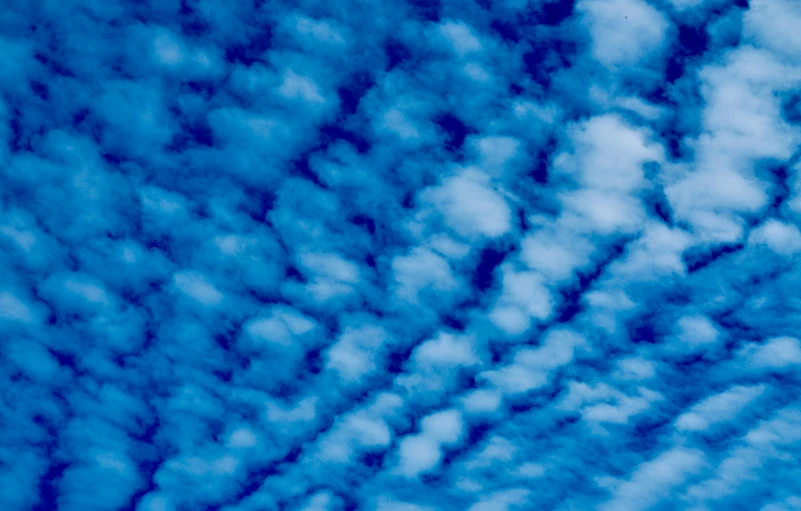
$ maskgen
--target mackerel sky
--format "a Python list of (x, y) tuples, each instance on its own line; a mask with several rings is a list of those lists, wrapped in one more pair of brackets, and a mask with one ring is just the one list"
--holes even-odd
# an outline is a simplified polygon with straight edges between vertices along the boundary
[(801, 510), (801, 2), (794, 0), (138, 0), (0, 0), (0, 508), (4, 511), (436, 511)]

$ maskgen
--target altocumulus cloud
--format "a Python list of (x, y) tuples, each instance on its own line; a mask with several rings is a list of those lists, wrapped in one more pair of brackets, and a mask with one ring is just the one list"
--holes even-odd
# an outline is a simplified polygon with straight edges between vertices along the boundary
[(135, 2), (5, 0), (0, 15), (0, 508), (6, 510), (135, 511), (554, 510), (801, 510), (801, 229), (801, 3), (789, 0), (412, 0), (397, 2), (154, 0)]

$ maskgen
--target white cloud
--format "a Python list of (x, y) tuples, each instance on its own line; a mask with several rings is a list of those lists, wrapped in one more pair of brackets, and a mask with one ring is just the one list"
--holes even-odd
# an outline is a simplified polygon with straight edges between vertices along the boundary
[(259, 440), (256, 434), (251, 429), (244, 427), (232, 431), (228, 438), (227, 443), (229, 446), (238, 449), (255, 447), (258, 444)]
[(523, 348), (517, 351), (511, 364), (495, 369), (480, 373), (479, 377), (486, 380), (503, 392), (511, 394), (523, 393), (549, 384), (551, 372), (570, 363), (573, 359), (575, 349), (585, 346), (586, 342), (581, 336), (574, 332), (562, 329), (555, 329), (545, 335), (542, 345), (536, 348)]
[(538, 273), (529, 271), (517, 272), (506, 266), (503, 270), (502, 293), (493, 309), (490, 313), (489, 318), (495, 325), (511, 335), (516, 335), (522, 333), (529, 327), (531, 319), (544, 320), (550, 316), (553, 310), (554, 302), (549, 289), (545, 285), (544, 279)]
[(489, 313), (489, 318), (492, 323), (504, 332), (510, 335), (519, 335), (525, 332), (529, 327), (531, 323), (531, 319), (529, 315), (519, 308), (513, 305), (498, 305)]
[(292, 21), (298, 37), (312, 39), (318, 42), (328, 45), (340, 45), (346, 42), (333, 20), (315, 19), (302, 15), (294, 18)]
[(675, 447), (658, 455), (657, 457), (638, 466), (629, 479), (618, 487), (615, 491), (612, 499), (604, 504), (601, 508), (607, 510), (627, 509), (632, 511), (649, 509), (665, 498), (669, 497), (676, 487), (682, 484), (688, 476), (700, 470), (705, 464), (705, 456), (701, 451), (679, 447)]
[(528, 367), (549, 371), (572, 362), (575, 350), (586, 345), (586, 340), (577, 332), (566, 329), (554, 329), (546, 333), (540, 346), (533, 349), (522, 349), (515, 355), (515, 362)]
[(776, 337), (765, 341), (761, 344), (747, 346), (741, 354), (750, 366), (755, 368), (776, 369), (789, 368), (801, 364), (801, 341), (793, 337)]
[(378, 369), (376, 355), (388, 340), (387, 334), (382, 328), (374, 326), (366, 326), (358, 328), (346, 330), (329, 349), (327, 355), (327, 367), (335, 371), (347, 382), (358, 382)]
[(640, 202), (632, 197), (590, 189), (585, 189), (563, 195), (562, 201), (571, 214), (567, 216), (569, 224), (578, 230), (596, 230), (600, 233), (606, 235), (618, 233), (626, 233), (638, 230), (642, 224), (645, 216)]
[(719, 339), (719, 333), (718, 329), (709, 318), (702, 316), (684, 316), (677, 321), (677, 338), (683, 343), (693, 348), (706, 346), (714, 344)]
[(445, 178), (440, 186), (427, 190), (422, 197), (440, 210), (449, 226), (462, 236), (476, 236), (499, 237), (511, 230), (511, 211), (503, 197), (491, 188), (487, 178), (481, 174), (471, 170), (467, 170), (456, 176)]
[(480, 167), (491, 175), (502, 175), (507, 166), (511, 164), (520, 157), (521, 151), (521, 142), (514, 137), (493, 135), (489, 136), (478, 137), (474, 136), (470, 137), (469, 143), (472, 149), (476, 154), (478, 161)]
[(334, 499), (330, 493), (321, 492), (310, 497), (306, 506), (302, 508), (302, 511), (327, 511), (332, 509)]
[(565, 235), (557, 232), (551, 232), (544, 230), (540, 230), (523, 238), (521, 245), (521, 260), (530, 268), (537, 271), (551, 281), (557, 281), (571, 278), (576, 270), (588, 265), (590, 261), (590, 255), (593, 251), (593, 246), (582, 237)]
[(525, 504), (531, 491), (521, 488), (516, 488), (497, 492), (483, 499), (469, 508), (469, 511), (506, 511)]
[(753, 38), (757, 43), (793, 60), (797, 60), (801, 49), (801, 35), (798, 34), (797, 27), (801, 25), (801, 10), (795, 2), (784, 0), (755, 0), (749, 3), (749, 8), (744, 15), (744, 32)]
[(736, 385), (721, 393), (709, 397), (698, 403), (677, 418), (675, 424), (677, 429), (688, 431), (704, 431), (716, 424), (733, 420), (743, 409), (763, 394), (766, 390), (766, 385), (746, 386)]
[(593, 43), (593, 56), (602, 63), (609, 66), (637, 64), (651, 53), (660, 49), (666, 36), (669, 25), (667, 20), (663, 14), (644, 0), (583, 0), (579, 5), (579, 10), (588, 16)]
[(452, 47), (455, 52), (462, 57), (478, 51), (482, 50), (482, 43), (472, 32), (469, 26), (464, 23), (450, 21), (440, 24), (439, 30)]
[(627, 257), (618, 264), (614, 264), (614, 273), (624, 275), (629, 279), (635, 279), (639, 282), (666, 277), (668, 275), (683, 275), (685, 271), (685, 264), (681, 257), (683, 251), (691, 244), (691, 238), (684, 230), (670, 228), (661, 223), (653, 222), (647, 222), (643, 227), (643, 231), (639, 239), (629, 247)]
[(416, 301), (420, 292), (429, 287), (441, 292), (454, 291), (458, 288), (459, 283), (452, 271), (448, 261), (430, 250), (418, 247), (413, 250), (408, 256), (396, 256), (391, 263), (394, 278), (398, 286), (397, 291), (399, 298), (410, 301)]
[(666, 188), (665, 192), (678, 216), (691, 222), (700, 236), (716, 241), (733, 241), (739, 234), (734, 227), (720, 228), (723, 222), (731, 222), (726, 215), (757, 211), (767, 203), (766, 184), (761, 182), (753, 175), (752, 165), (756, 160), (769, 158), (788, 159), (801, 136), (782, 119), (778, 94), (801, 78), (798, 73), (778, 62), (774, 56), (762, 50), (744, 45), (727, 55), (724, 62), (706, 65), (698, 74), (703, 81), (702, 92), (706, 101), (702, 117), (704, 131), (694, 143), (697, 158), (693, 169)]
[(466, 413), (475, 414), (495, 413), (499, 410), (502, 400), (502, 394), (496, 391), (485, 389), (480, 389), (471, 392), (462, 398), (462, 405)]
[(444, 444), (452, 444), (457, 442), (462, 437), (464, 426), (461, 414), (458, 410), (451, 409), (439, 412), (429, 415), (422, 419), (421, 424), (421, 429), (424, 434)]
[(768, 504), (762, 507), (760, 511), (795, 511), (801, 509), (801, 497), (795, 496), (791, 496), (781, 501)]
[(757, 229), (752, 232), (749, 237), (749, 243), (766, 246), (775, 252), (784, 255), (792, 255), (801, 251), (801, 233), (796, 226), (785, 223), (774, 219), (770, 219)]
[(415, 124), (413, 120), (408, 117), (401, 109), (393, 108), (384, 113), (379, 124), (379, 127), (394, 134), (402, 140), (408, 140), (413, 141), (417, 139), (421, 136), (418, 128)]
[(656, 375), (656, 369), (653, 362), (647, 359), (641, 358), (623, 358), (618, 363), (618, 371), (615, 373), (618, 378), (632, 380), (643, 380), (651, 378)]
[(311, 331), (316, 327), (315, 323), (307, 317), (300, 314), (296, 311), (290, 309), (274, 308), (269, 316), (251, 319), (245, 324), (243, 329), (253, 345), (273, 344), (287, 347), (292, 345), (295, 338)]
[(442, 453), (439, 442), (436, 439), (426, 435), (415, 435), (404, 438), (401, 442), (399, 448), (399, 455), (400, 459), (398, 468), (401, 474), (406, 477), (415, 477), (423, 473), (434, 469), (439, 463), (442, 457)]
[(647, 133), (629, 126), (618, 117), (613, 115), (604, 115), (594, 117), (568, 130), (575, 147), (575, 153), (561, 155), (554, 161), (557, 168), (574, 175), (581, 184), (589, 188), (626, 193), (637, 191), (646, 185), (643, 164), (650, 162), (660, 162), (664, 157), (661, 147), (648, 139)]
[(12, 294), (6, 291), (2, 291), (0, 294), (0, 318), (9, 321), (28, 323), (32, 322), (34, 319), (34, 315), (30, 307), (21, 300)]
[(283, 76), (283, 80), (277, 91), (278, 94), (288, 99), (301, 99), (311, 106), (325, 105), (326, 101), (316, 83), (310, 78), (297, 74), (291, 70), (286, 70)]
[(452, 335), (447, 333), (440, 333), (433, 339), (427, 341), (416, 348), (413, 357), (414, 361), (420, 366), (428, 368), (436, 368), (473, 365), (479, 362), (474, 346), (475, 340), (469, 337)]
[(700, 505), (710, 502), (719, 501), (736, 493), (743, 483), (755, 480), (760, 469), (767, 463), (782, 456), (780, 448), (785, 445), (797, 443), (801, 438), (799, 426), (801, 422), (801, 416), (797, 409), (780, 409), (772, 418), (762, 422), (743, 437), (741, 442), (731, 448), (729, 452), (718, 464), (712, 475), (687, 489), (685, 499)]
[(185, 270), (174, 274), (173, 281), (178, 290), (203, 306), (215, 306), (221, 304), (224, 299), (224, 295), (199, 272), (189, 270)]
[(638, 415), (650, 409), (652, 404), (664, 399), (661, 394), (643, 387), (636, 388), (637, 395), (628, 395), (606, 384), (589, 385), (582, 382), (572, 381), (568, 383), (569, 391), (559, 404), (561, 409), (579, 411), (583, 419), (593, 426), (627, 424), (631, 417)]

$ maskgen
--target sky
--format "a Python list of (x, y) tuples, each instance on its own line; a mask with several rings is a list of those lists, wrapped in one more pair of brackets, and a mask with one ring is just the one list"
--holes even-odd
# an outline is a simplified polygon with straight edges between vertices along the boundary
[(327, 511), (706, 510), (801, 511), (801, 2), (786, 0), (412, 0), (399, 1), (231, 0), (1, 0), (0, 27), (0, 509), (12, 511)]

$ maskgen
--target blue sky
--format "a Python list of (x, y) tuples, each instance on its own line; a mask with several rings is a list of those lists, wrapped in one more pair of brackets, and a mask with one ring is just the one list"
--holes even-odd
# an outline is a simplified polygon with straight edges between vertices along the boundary
[(135, 2), (6, 0), (0, 11), (0, 508), (5, 510), (130, 511), (297, 511), (734, 510), (801, 510), (801, 300), (801, 92), (801, 4), (792, 0), (472, 0), (367, 1), (155, 0)]

